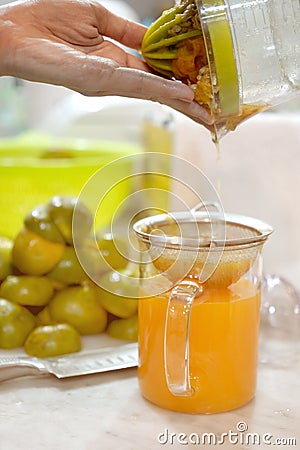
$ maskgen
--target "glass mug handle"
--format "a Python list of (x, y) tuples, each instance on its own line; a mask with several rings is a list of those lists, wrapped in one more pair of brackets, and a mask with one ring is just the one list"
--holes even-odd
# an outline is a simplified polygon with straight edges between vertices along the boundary
[(202, 293), (202, 287), (195, 280), (183, 280), (172, 289), (168, 302), (164, 334), (164, 367), (166, 380), (169, 391), (176, 396), (190, 397), (193, 393), (193, 389), (191, 385), (190, 376), (190, 365), (189, 356), (190, 346), (189, 342), (191, 314), (193, 302), (196, 297)]
[[(193, 302), (195, 298), (202, 294), (203, 288), (195, 279), (187, 279), (182, 281), (173, 288), (169, 297), (164, 334), (164, 367), (166, 380), (169, 391), (176, 396), (189, 397), (193, 395), (193, 390), (190, 379), (189, 343), (191, 314)], [(191, 209), (194, 213), (203, 209), (212, 208), (218, 212), (222, 212), (222, 207), (218, 202), (206, 201), (202, 201)]]

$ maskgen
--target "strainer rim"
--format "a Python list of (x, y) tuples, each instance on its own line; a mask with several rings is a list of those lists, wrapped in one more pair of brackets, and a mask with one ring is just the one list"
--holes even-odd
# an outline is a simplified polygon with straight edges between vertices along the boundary
[[(220, 251), (220, 247), (225, 251), (239, 248), (252, 247), (263, 243), (274, 231), (272, 227), (267, 223), (259, 219), (249, 216), (230, 213), (225, 213), (206, 211), (192, 211), (173, 212), (151, 216), (138, 220), (133, 226), (133, 230), (140, 241), (156, 246), (175, 250), (184, 248), (186, 250), (196, 250), (203, 251), (212, 250)], [(244, 227), (255, 232), (255, 236), (233, 239), (223, 239), (218, 239), (200, 240), (196, 238), (182, 238), (178, 236), (154, 235), (149, 232), (159, 228), (153, 224), (160, 225), (167, 224), (170, 218), (181, 223), (195, 222), (207, 222), (212, 221), (219, 222), (223, 221), (225, 225), (232, 224)]]

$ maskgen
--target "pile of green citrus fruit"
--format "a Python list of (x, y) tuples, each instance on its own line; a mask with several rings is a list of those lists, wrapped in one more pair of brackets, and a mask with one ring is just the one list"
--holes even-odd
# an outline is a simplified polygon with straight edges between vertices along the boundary
[[(22, 228), (13, 240), (0, 236), (0, 349), (10, 349), (23, 346), (25, 351), (30, 355), (42, 358), (81, 351), (81, 336), (106, 332), (109, 336), (132, 341), (137, 340), (137, 286), (133, 284), (128, 291), (128, 277), (125, 277), (126, 288), (124, 291), (124, 280), (119, 274), (126, 271), (126, 259), (116, 250), (115, 241), (110, 234), (101, 235), (95, 245), (89, 238), (93, 221), (90, 211), (74, 197), (55, 196), (47, 203), (36, 207), (26, 215)], [(79, 235), (82, 239), (81, 253), (87, 256), (84, 259), (88, 269), (84, 270), (79, 261), (73, 244), (72, 221), (75, 205), (80, 224)], [(87, 273), (98, 273), (103, 271), (103, 282), (100, 287), (91, 280)], [(99, 266), (99, 250), (107, 263), (106, 270)], [(132, 298), (128, 294), (132, 289)], [(112, 269), (107, 272), (107, 266)]]

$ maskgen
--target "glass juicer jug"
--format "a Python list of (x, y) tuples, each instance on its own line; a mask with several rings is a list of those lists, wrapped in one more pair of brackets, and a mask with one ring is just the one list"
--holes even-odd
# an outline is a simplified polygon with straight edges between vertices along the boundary
[[(177, 0), (174, 7), (164, 12), (160, 18), (150, 26), (144, 38), (142, 52), (145, 60), (152, 68), (168, 77), (180, 79), (190, 85), (194, 90), (201, 89), (199, 103), (208, 109), (215, 118), (215, 123), (212, 132), (213, 138), (216, 142), (229, 131), (235, 129), (238, 124), (252, 115), (284, 102), (299, 94), (300, 82), (300, 0)], [(189, 41), (189, 46), (182, 57), (182, 63), (176, 73), (176, 66), (183, 48)], [(197, 80), (191, 81), (190, 75), (194, 63), (197, 68)], [(200, 50), (195, 54), (195, 45), (200, 42)], [(210, 94), (209, 102), (207, 98), (208, 91), (205, 83), (209, 85)], [(194, 61), (188, 60), (194, 50)]]

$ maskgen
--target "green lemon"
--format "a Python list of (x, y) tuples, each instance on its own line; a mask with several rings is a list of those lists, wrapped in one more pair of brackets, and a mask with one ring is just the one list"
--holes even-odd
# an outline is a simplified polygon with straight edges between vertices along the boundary
[(51, 318), (50, 312), (48, 306), (45, 306), (36, 316), (36, 320), (38, 325), (49, 325), (57, 323)]
[(3, 282), (0, 287), (0, 296), (16, 303), (28, 306), (43, 306), (48, 303), (53, 295), (54, 291), (52, 284), (46, 277), (28, 276), (17, 276), (9, 275)]
[(12, 258), (13, 264), (21, 273), (31, 275), (42, 275), (52, 270), (62, 257), (65, 250), (65, 245), (61, 243), (53, 242), (45, 239), (39, 235), (24, 227), (23, 227), (15, 238), (12, 251)]
[(126, 255), (128, 250), (126, 241), (120, 237), (116, 237), (111, 233), (105, 233), (97, 239), (97, 243), (101, 254), (109, 266), (113, 269), (121, 269), (126, 267), (127, 263)]
[(136, 314), (138, 307), (138, 293), (139, 289), (137, 280), (133, 278), (124, 270), (123, 272), (113, 271), (107, 273), (102, 276), (99, 281), (99, 286), (95, 287), (97, 294), (97, 298), (106, 311), (120, 318), (128, 318)]
[(36, 207), (32, 210), (26, 215), (24, 220), (24, 224), (26, 228), (46, 239), (54, 242), (63, 243), (65, 242), (64, 238), (58, 228), (53, 221), (47, 206), (43, 204)]
[(39, 326), (32, 331), (27, 338), (24, 344), (24, 349), (27, 354), (40, 358), (44, 358), (77, 352), (81, 350), (81, 339), (80, 335), (76, 329), (70, 325), (66, 324), (57, 324), (55, 325), (51, 325)]
[(81, 335), (95, 334), (103, 332), (105, 330), (107, 323), (107, 313), (96, 298), (96, 294), (93, 286), (88, 284), (81, 286), (74, 286), (66, 288), (60, 291), (53, 297), (48, 306), (51, 319), (56, 322), (63, 323), (67, 323), (75, 327)]
[(76, 207), (76, 236), (79, 236), (83, 239), (89, 235), (93, 222), (93, 218), (88, 208), (76, 198), (65, 196), (54, 196), (47, 205), (50, 216), (53, 222), (59, 230), (65, 240), (69, 245), (73, 245), (73, 215)]
[(11, 239), (4, 237), (0, 236), (0, 281), (5, 279), (8, 275), (12, 273), (12, 252), (13, 242)]
[(112, 337), (124, 340), (133, 341), (138, 341), (138, 317), (136, 313), (135, 315), (129, 318), (125, 319), (117, 319), (111, 321), (107, 328), (107, 334)]
[(62, 283), (66, 285), (79, 284), (89, 278), (79, 262), (75, 251), (73, 247), (66, 247), (64, 254), (61, 259), (58, 263), (46, 276), (54, 280)]
[(35, 318), (31, 312), (24, 307), (5, 299), (0, 298), (0, 348), (7, 349), (17, 348), (23, 345), (27, 337), (36, 324)]

